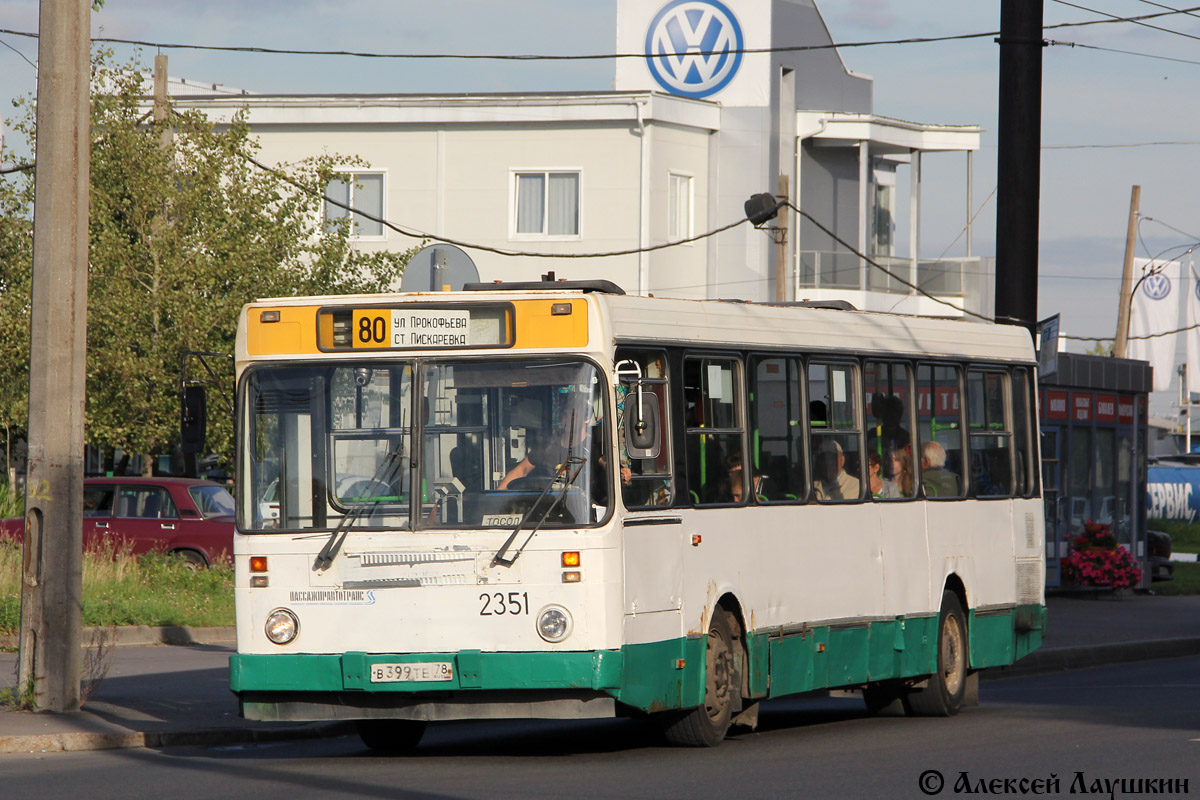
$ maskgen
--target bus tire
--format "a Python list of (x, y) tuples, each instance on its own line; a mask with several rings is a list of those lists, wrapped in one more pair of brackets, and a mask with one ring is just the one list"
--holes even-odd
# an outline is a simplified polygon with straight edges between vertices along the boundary
[(676, 746), (699, 747), (714, 747), (722, 742), (730, 727), (735, 703), (741, 698), (734, 647), (739, 646), (733, 632), (736, 624), (727, 610), (719, 606), (714, 609), (709, 626), (706, 644), (704, 705), (695, 708), (676, 712), (666, 712), (660, 719), (667, 742)]
[(950, 716), (955, 714), (963, 707), (969, 666), (969, 657), (966, 616), (957, 595), (950, 591), (944, 591), (939, 618), (937, 640), (937, 670), (928, 680), (926, 685), (909, 693), (905, 699), (906, 708), (912, 715), (927, 716)]
[(427, 722), (419, 720), (381, 719), (356, 721), (357, 731), (364, 745), (373, 750), (393, 754), (403, 753), (414, 749), (419, 743), (427, 727)]

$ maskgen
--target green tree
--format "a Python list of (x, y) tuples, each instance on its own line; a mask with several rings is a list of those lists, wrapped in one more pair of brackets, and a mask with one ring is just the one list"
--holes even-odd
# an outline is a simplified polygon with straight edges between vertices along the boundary
[[(166, 452), (178, 437), (178, 392), (181, 358), (188, 350), (233, 353), (239, 309), (254, 298), (385, 291), (395, 285), (413, 251), (363, 253), (352, 248), (350, 221), (325, 222), (322, 192), (338, 168), (363, 166), (357, 158), (323, 155), (267, 170), (255, 164), (257, 145), (242, 117), (218, 126), (197, 112), (170, 113), (163, 124), (150, 119), (141, 70), (132, 65), (118, 70), (102, 52), (93, 62), (92, 111), (87, 409), (88, 443), (149, 455)], [(30, 241), (28, 221), (32, 195), (31, 174), (0, 187), (0, 364), (0, 424), (24, 425), (24, 388), (27, 384)], [(215, 394), (210, 405), (209, 446), (227, 458), (232, 452), (232, 423)], [(26, 114), (13, 128), (34, 143), (33, 103), (24, 102)], [(222, 388), (232, 394), (232, 370)], [(172, 131), (164, 146), (164, 127)]]
[[(32, 181), (14, 173), (16, 178), (0, 181), (0, 444), (4, 451), (9, 498), (8, 509), (14, 508), (16, 487), (13, 451), (14, 444), (23, 437), (27, 422), (30, 291), (32, 256), (32, 225), (29, 211), (32, 206)], [(5, 154), (0, 152), (0, 165), (6, 161)]]

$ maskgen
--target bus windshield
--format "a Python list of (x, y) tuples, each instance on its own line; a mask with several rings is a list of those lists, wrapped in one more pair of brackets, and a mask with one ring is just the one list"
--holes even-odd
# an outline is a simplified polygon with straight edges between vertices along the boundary
[(378, 530), (512, 528), (527, 517), (546, 527), (574, 527), (599, 523), (606, 515), (610, 483), (603, 451), (609, 438), (602, 373), (589, 361), (559, 360), (455, 360), (258, 367), (247, 372), (245, 384), (243, 488), (239, 494), (239, 523), (244, 531), (317, 531), (345, 527)]

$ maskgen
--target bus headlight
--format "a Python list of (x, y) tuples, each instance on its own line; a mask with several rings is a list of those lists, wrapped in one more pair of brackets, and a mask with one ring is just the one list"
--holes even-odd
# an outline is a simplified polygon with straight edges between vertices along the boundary
[(567, 610), (559, 606), (548, 606), (539, 613), (536, 625), (538, 634), (546, 641), (552, 643), (561, 642), (570, 635), (572, 628), (572, 618)]
[(298, 633), (299, 625), (298, 619), (294, 613), (287, 609), (281, 608), (271, 612), (266, 620), (265, 631), (267, 638), (274, 643), (280, 645), (288, 644), (295, 639)]

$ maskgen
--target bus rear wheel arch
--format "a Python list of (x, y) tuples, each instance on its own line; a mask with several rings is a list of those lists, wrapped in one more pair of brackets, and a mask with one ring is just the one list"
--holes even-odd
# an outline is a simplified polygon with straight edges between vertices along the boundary
[(746, 663), (741, 624), (735, 615), (719, 604), (714, 609), (709, 625), (706, 639), (704, 704), (695, 708), (665, 712), (656, 715), (668, 743), (678, 746), (699, 747), (712, 747), (723, 741), (737, 712), (741, 711), (742, 683), (741, 666)]

